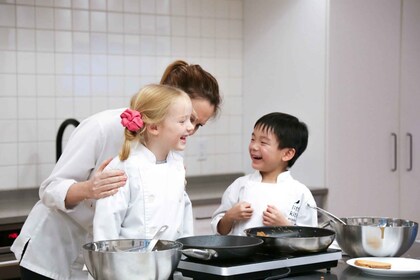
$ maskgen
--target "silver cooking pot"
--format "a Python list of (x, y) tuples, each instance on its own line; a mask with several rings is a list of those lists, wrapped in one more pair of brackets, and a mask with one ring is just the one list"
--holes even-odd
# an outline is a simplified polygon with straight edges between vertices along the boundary
[[(94, 279), (105, 280), (124, 280), (128, 279), (145, 280), (165, 280), (171, 277), (179, 263), (181, 256), (182, 243), (174, 241), (159, 240), (153, 251), (146, 252), (141, 248), (146, 248), (150, 241), (149, 239), (122, 239), (120, 240), (108, 240), (88, 243), (83, 246), (83, 251), (85, 262), (89, 272)], [(134, 248), (136, 250), (129, 250)]]
[(345, 253), (352, 257), (398, 257), (405, 253), (412, 245), (416, 238), (418, 230), (418, 223), (409, 220), (381, 217), (352, 217), (348, 218), (341, 218), (346, 224), (330, 221), (330, 224), (336, 232), (336, 239), (338, 244)]

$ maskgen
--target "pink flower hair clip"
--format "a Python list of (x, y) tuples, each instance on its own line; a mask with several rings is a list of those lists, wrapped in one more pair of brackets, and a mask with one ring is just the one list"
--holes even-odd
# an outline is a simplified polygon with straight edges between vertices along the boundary
[(136, 132), (141, 129), (144, 125), (141, 114), (137, 110), (127, 109), (120, 115), (121, 119), (121, 124), (130, 131), (135, 132)]

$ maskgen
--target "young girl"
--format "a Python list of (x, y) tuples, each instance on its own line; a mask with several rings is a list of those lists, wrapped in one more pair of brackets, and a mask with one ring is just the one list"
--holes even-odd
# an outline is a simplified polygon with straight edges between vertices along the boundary
[(165, 225), (169, 226), (161, 238), (165, 239), (174, 240), (180, 237), (193, 234), (192, 215), (192, 208), (184, 194), (185, 171), (182, 156), (175, 152), (184, 150), (186, 143), (186, 138), (190, 135), (194, 128), (190, 120), (192, 109), (192, 104), (188, 95), (182, 91), (171, 87), (160, 85), (150, 85), (145, 87), (136, 95), (132, 98), (130, 107), (121, 114), (121, 122), (125, 129), (125, 140), (120, 154), (111, 161), (107, 168), (123, 170), (127, 176), (126, 186), (120, 189), (116, 194), (97, 201), (93, 225), (94, 240), (100, 240), (124, 238), (137, 238), (150, 239), (161, 226)]
[(309, 189), (291, 176), (289, 169), (306, 149), (308, 140), (308, 130), (306, 124), (300, 121), (295, 117), (287, 114), (274, 112), (263, 116), (255, 123), (249, 147), (249, 152), (255, 172), (239, 178), (230, 185), (223, 195), (221, 206), (213, 213), (212, 228), (215, 233), (224, 235), (228, 234), (245, 235), (244, 230), (251, 227), (296, 225), (305, 226), (317, 226), (317, 213), (309, 208), (306, 204), (317, 205)]

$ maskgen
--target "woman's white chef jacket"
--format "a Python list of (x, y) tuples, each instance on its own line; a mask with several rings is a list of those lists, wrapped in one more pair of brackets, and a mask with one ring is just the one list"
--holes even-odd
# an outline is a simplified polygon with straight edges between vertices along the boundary
[(310, 190), (304, 185), (298, 181), (292, 178), (290, 171), (280, 173), (277, 178), (277, 183), (273, 184), (266, 183), (262, 183), (262, 177), (258, 170), (253, 173), (243, 176), (237, 179), (227, 188), (222, 197), (221, 206), (213, 213), (211, 225), (213, 232), (217, 233), (217, 225), (227, 211), (240, 201), (245, 201), (250, 203), (254, 211), (252, 217), (248, 220), (235, 222), (229, 234), (238, 235), (245, 235), (244, 230), (248, 228), (263, 226), (262, 212), (266, 210), (268, 203), (276, 206), (285, 216), (290, 221), (295, 225), (304, 226), (317, 226), (317, 211), (307, 207), (307, 203), (315, 207), (316, 203)]
[[(30, 270), (54, 279), (86, 279), (88, 273), (82, 270), (84, 262), (82, 252), (82, 245), (91, 241), (95, 201), (86, 200), (73, 209), (65, 209), (64, 200), (68, 189), (73, 183), (89, 179), (104, 160), (111, 158), (118, 154), (122, 146), (123, 140), (123, 128), (120, 122), (120, 115), (124, 109), (117, 109), (102, 112), (92, 116), (83, 121), (74, 131), (65, 147), (61, 156), (50, 176), (41, 184), (40, 191), (41, 200), (32, 209), (18, 237), (13, 244), (11, 248), (15, 255), (16, 259), (20, 260), (25, 245), (30, 238), (30, 241), (20, 265)], [(187, 195), (184, 191), (185, 203), (185, 209), (191, 208), (191, 203)], [(186, 221), (190, 221), (189, 212), (186, 210)]]
[[(94, 241), (123, 238), (150, 239), (162, 225), (168, 225), (168, 229), (163, 234), (161, 239), (172, 240), (193, 234), (192, 221), (192, 208), (188, 209), (190, 213), (186, 213), (184, 192), (185, 184), (185, 170), (182, 157), (178, 153), (170, 152), (165, 163), (156, 163), (155, 155), (143, 145), (137, 144), (135, 149), (132, 145), (129, 158), (122, 162), (117, 156), (106, 168), (124, 170), (128, 177), (127, 184), (114, 195), (97, 201), (93, 227)], [(186, 214), (191, 218), (184, 222)]]

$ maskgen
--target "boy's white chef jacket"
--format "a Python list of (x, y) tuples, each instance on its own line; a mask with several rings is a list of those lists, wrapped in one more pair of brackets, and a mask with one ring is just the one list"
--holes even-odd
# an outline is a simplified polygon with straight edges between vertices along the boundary
[(290, 171), (283, 172), (278, 175), (276, 183), (262, 183), (262, 177), (259, 171), (255, 171), (254, 173), (243, 176), (237, 179), (227, 188), (222, 197), (221, 206), (213, 213), (211, 225), (213, 232), (217, 233), (217, 225), (227, 211), (240, 201), (245, 201), (251, 204), (251, 208), (253, 208), (253, 215), (249, 220), (239, 221), (235, 222), (229, 234), (236, 235), (245, 235), (244, 230), (248, 228), (263, 226), (263, 211), (267, 210), (267, 205), (273, 205), (290, 221), (295, 225), (304, 226), (317, 226), (317, 211), (307, 207), (307, 203), (315, 207), (316, 203), (310, 190), (304, 185), (292, 177)]
[[(73, 132), (50, 176), (41, 184), (40, 191), (41, 200), (32, 209), (18, 237), (13, 244), (11, 248), (16, 258), (20, 261), (25, 244), (30, 240), (20, 265), (32, 271), (54, 279), (86, 279), (88, 273), (82, 270), (84, 263), (82, 252), (82, 245), (91, 241), (95, 201), (87, 200), (72, 209), (65, 209), (64, 200), (69, 187), (76, 182), (88, 180), (104, 160), (111, 158), (118, 154), (122, 146), (124, 136), (120, 116), (124, 109), (116, 109), (101, 112), (90, 117), (83, 121)], [(192, 208), (188, 195), (184, 191), (185, 203), (185, 209)], [(184, 219), (192, 222), (187, 209)]]
[[(143, 145), (137, 143), (136, 147), (132, 146), (129, 158), (122, 162), (117, 156), (106, 168), (124, 170), (128, 177), (127, 184), (114, 195), (97, 201), (93, 226), (94, 240), (105, 240), (123, 238), (150, 239), (162, 225), (169, 225), (168, 229), (162, 234), (161, 239), (172, 240), (193, 234), (192, 221), (192, 209), (188, 209), (190, 213), (185, 213), (185, 199), (184, 195), (185, 181), (185, 170), (182, 157), (174, 152), (170, 152), (165, 163), (156, 163), (155, 155)], [(184, 222), (184, 216), (191, 216), (189, 220)]]

